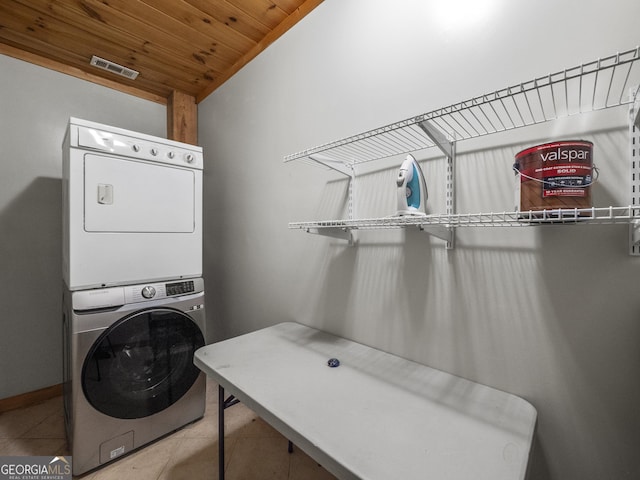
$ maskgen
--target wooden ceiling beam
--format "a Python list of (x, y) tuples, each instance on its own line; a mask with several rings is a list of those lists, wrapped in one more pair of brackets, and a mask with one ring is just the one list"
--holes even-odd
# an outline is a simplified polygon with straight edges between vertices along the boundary
[(198, 140), (197, 135), (197, 106), (195, 97), (191, 95), (175, 90), (167, 97), (167, 138), (185, 143), (196, 145)]

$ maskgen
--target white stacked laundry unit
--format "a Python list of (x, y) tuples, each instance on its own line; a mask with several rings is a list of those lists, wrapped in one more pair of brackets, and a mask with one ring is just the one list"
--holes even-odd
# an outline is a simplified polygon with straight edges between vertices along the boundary
[(73, 475), (79, 475), (118, 458), (203, 416), (205, 405), (205, 377), (193, 364), (193, 352), (205, 344), (204, 284), (202, 278), (202, 187), (203, 153), (198, 147), (71, 117), (63, 145), (63, 282), (64, 396), (66, 433), (73, 461)]

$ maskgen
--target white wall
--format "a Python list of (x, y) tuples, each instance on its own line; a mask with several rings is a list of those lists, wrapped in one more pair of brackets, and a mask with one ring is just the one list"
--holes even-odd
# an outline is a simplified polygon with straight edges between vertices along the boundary
[(61, 146), (69, 116), (73, 116), (166, 137), (166, 107), (5, 56), (0, 54), (0, 307), (0, 399), (62, 383), (62, 336), (61, 313), (62, 277), (61, 260)]
[[(636, 293), (640, 259), (627, 256), (627, 226), (572, 226), (543, 228), (458, 230), (456, 250), (446, 251), (442, 242), (413, 232), (358, 232), (359, 246), (287, 229), (287, 222), (343, 217), (346, 184), (340, 175), (302, 164), (283, 164), (282, 156), (637, 46), (640, 5), (637, 1), (589, 2), (546, 0), (535, 2), (499, 0), (441, 2), (364, 0), (328, 0), (199, 105), (199, 138), (207, 153), (205, 176), (205, 262), (211, 330), (218, 340), (282, 321), (296, 320), (522, 396), (538, 408), (539, 418), (533, 480), (631, 479), (640, 477), (640, 299)], [(601, 115), (587, 115), (537, 128), (492, 136), (489, 142), (460, 142), (458, 169), (458, 211), (507, 211), (513, 207), (513, 155), (523, 147), (558, 138), (583, 138), (594, 141), (602, 181), (592, 189), (596, 206), (628, 205), (629, 178), (626, 112), (623, 108)], [(394, 168), (382, 167), (359, 178), (356, 208), (362, 216), (382, 216), (394, 213)], [(435, 212), (441, 205), (443, 161), (425, 163)]]

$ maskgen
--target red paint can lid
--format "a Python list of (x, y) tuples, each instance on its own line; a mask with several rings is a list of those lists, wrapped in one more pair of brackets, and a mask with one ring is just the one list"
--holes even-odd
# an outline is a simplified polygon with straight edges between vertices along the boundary
[(536, 152), (540, 150), (555, 149), (561, 147), (579, 146), (593, 148), (593, 143), (589, 141), (581, 140), (571, 140), (569, 141), (559, 141), (551, 142), (527, 148), (517, 153), (515, 156), (516, 159), (530, 154)]

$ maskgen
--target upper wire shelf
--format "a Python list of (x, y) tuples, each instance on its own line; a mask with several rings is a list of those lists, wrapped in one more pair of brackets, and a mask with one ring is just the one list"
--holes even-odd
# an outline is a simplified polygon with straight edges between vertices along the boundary
[(434, 143), (421, 126), (425, 122), (435, 127), (450, 141), (464, 140), (545, 122), (568, 116), (620, 106), (634, 102), (640, 89), (640, 47), (538, 78), (461, 102), (363, 133), (286, 156), (284, 162), (307, 158), (329, 165), (334, 161), (349, 166), (433, 147)]

